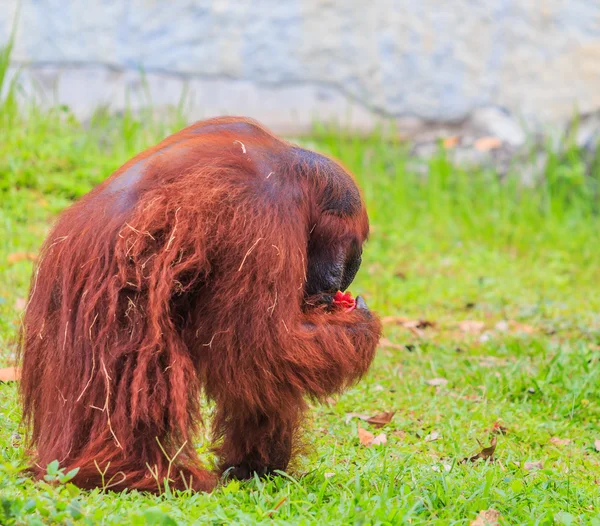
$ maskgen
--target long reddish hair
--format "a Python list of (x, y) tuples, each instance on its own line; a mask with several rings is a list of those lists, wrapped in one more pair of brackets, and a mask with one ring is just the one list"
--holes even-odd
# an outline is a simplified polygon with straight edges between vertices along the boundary
[(359, 195), (350, 176), (334, 162), (281, 141), (255, 122), (238, 118), (219, 118), (192, 125), (132, 159), (81, 200), (63, 212), (45, 242), (34, 274), (24, 320), (21, 391), (25, 421), (30, 425), (36, 475), (41, 475), (49, 462), (56, 459), (67, 469), (80, 468), (74, 482), (85, 488), (105, 485), (152, 490), (166, 477), (176, 486), (209, 491), (215, 484), (215, 475), (200, 465), (194, 445), (202, 420), (200, 406), (202, 392), (217, 404), (212, 428), (221, 469), (261, 470), (285, 469), (291, 456), (304, 396), (322, 397), (343, 388), (364, 373), (371, 362), (380, 331), (376, 317), (359, 309), (349, 313), (328, 311), (304, 295), (310, 240), (335, 244), (354, 237), (362, 243), (368, 234), (367, 216), (360, 198), (350, 214), (323, 214), (318, 203)]

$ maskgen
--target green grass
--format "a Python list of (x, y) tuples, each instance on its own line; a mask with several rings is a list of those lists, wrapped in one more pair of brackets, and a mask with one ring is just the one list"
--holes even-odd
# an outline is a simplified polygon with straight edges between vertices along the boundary
[[(303, 143), (336, 157), (355, 172), (367, 199), (373, 230), (353, 293), (364, 295), (371, 307), (386, 316), (433, 321), (435, 327), (413, 330), (388, 322), (384, 340), (369, 376), (330, 405), (314, 407), (306, 424), (306, 452), (296, 469), (286, 476), (244, 483), (230, 482), (209, 495), (169, 492), (161, 496), (77, 490), (53, 465), (49, 482), (34, 482), (23, 473), (25, 456), (16, 385), (0, 384), (0, 524), (256, 524), (469, 524), (481, 509), (496, 508), (506, 524), (600, 524), (600, 454), (593, 445), (600, 436), (600, 323), (598, 177), (596, 163), (567, 142), (559, 154), (549, 151), (550, 160), (543, 179), (532, 189), (518, 183), (518, 165), (502, 182), (493, 171), (457, 169), (443, 150), (431, 160), (418, 164), (389, 132), (361, 138), (318, 127)], [(56, 214), (140, 150), (182, 125), (181, 110), (161, 119), (148, 112), (136, 117), (128, 113), (116, 119), (101, 111), (84, 127), (63, 107), (50, 112), (31, 107), (16, 109), (16, 85), (0, 103), (0, 367), (14, 361), (22, 301), (27, 295), (32, 263), (24, 259), (9, 264), (9, 254), (37, 251)], [(349, 412), (372, 414), (396, 410), (392, 422), (380, 430), (361, 422), (372, 433), (386, 432), (387, 445), (368, 448), (359, 444), (356, 419), (344, 421)], [(460, 462), (491, 442), (495, 423), (507, 428), (498, 438), (495, 462)], [(484, 322), (483, 329), (472, 332), (461, 330), (461, 320)], [(446, 378), (447, 385), (429, 386), (428, 379)], [(526, 470), (525, 462), (541, 462), (542, 469)], [(550, 438), (572, 439), (568, 445), (553, 444)], [(441, 435), (437, 441), (425, 440), (433, 431)]]

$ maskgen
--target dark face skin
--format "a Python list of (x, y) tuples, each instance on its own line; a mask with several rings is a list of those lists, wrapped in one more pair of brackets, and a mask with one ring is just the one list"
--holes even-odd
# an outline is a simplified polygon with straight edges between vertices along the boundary
[[(317, 227), (316, 231), (311, 231), (308, 246), (307, 282), (305, 288), (305, 295), (310, 296), (318, 295), (329, 296), (338, 291), (344, 291), (350, 286), (361, 264), (362, 248), (362, 240), (349, 233), (336, 240), (337, 235)], [(318, 203), (321, 214), (337, 217), (343, 222), (362, 212), (361, 198), (357, 187), (349, 174), (333, 161), (315, 152), (298, 148), (293, 149), (294, 159), (309, 177), (318, 177), (327, 184), (318, 195)]]
[(325, 294), (334, 294), (337, 290), (345, 291), (350, 285), (359, 269), (361, 264), (362, 248), (355, 239), (338, 246), (309, 246), (308, 259), (308, 267), (306, 291), (306, 295)]

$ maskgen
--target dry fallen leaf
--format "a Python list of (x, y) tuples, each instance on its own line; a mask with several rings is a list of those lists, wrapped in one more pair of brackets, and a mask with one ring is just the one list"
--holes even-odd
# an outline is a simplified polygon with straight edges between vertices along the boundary
[(472, 522), (471, 520), (470, 526), (499, 526), (499, 520), (501, 517), (500, 513), (496, 510), (489, 508), (491, 509), (480, 511), (476, 518)]
[(430, 442), (438, 440), (441, 438), (441, 434), (439, 432), (435, 431), (432, 432), (425, 437), (425, 441), (428, 442)]
[(524, 465), (524, 469), (528, 471), (543, 469), (543, 465), (541, 461), (534, 461), (530, 462), (525, 462)]
[(596, 450), (596, 451), (600, 452), (600, 440), (598, 439), (597, 438), (594, 442), (594, 446)]
[(561, 446), (569, 445), (571, 443), (571, 439), (566, 438), (562, 439), (557, 437), (553, 437), (550, 439), (550, 443)]
[(273, 507), (273, 509), (267, 513), (267, 517), (271, 517), (284, 503), (287, 499), (289, 497), (285, 496)]
[(445, 386), (448, 382), (448, 380), (444, 378), (432, 378), (434, 379), (426, 380), (425, 383), (431, 386)]
[(461, 331), (468, 333), (479, 333), (483, 331), (485, 327), (485, 323), (481, 321), (469, 320), (464, 320), (459, 322), (458, 326)]
[(396, 411), (390, 411), (388, 412), (382, 412), (372, 416), (366, 414), (356, 413), (347, 413), (345, 419), (345, 423), (348, 424), (353, 418), (357, 418), (361, 420), (365, 421), (377, 428), (383, 427), (383, 426), (391, 421)]
[(16, 310), (24, 310), (26, 306), (27, 302), (25, 298), (19, 297), (15, 299), (15, 304), (14, 306)]
[(358, 426), (358, 434), (360, 443), (365, 446), (369, 447), (372, 445), (383, 445), (387, 443), (387, 438), (385, 433), (382, 433), (376, 436), (368, 431)]
[(374, 439), (375, 438), (373, 434), (366, 430), (358, 426), (358, 434), (360, 443), (365, 446), (370, 446)]
[(499, 434), (506, 435), (508, 431), (508, 428), (500, 423), (500, 422), (496, 421), (493, 425), (491, 431), (492, 434)]
[(7, 255), (7, 263), (12, 264), (22, 261), (36, 261), (37, 257), (37, 254), (32, 252), (17, 252)]
[(402, 317), (394, 316), (386, 316), (381, 320), (384, 325), (389, 324), (393, 324), (401, 326), (405, 328), (412, 329), (422, 329), (435, 327), (435, 323), (431, 321), (422, 319), (411, 319)]
[[(392, 316), (382, 318), (382, 324), (395, 324), (408, 330), (418, 337), (422, 337), (424, 329), (432, 327), (435, 327), (435, 323), (427, 320), (419, 319), (410, 319), (402, 317)], [(391, 343), (386, 340), (382, 340), (380, 345), (387, 347), (396, 348), (395, 344), (388, 345)]]
[(375, 415), (365, 420), (370, 424), (377, 428), (382, 427), (387, 424), (391, 421), (396, 411), (390, 411), (386, 412), (383, 412)]
[(9, 382), (16, 381), (20, 379), (20, 368), (9, 367), (7, 368), (0, 368), (0, 382)]
[(461, 462), (466, 462), (468, 461), (473, 462), (479, 459), (493, 461), (494, 452), (496, 448), (497, 440), (496, 436), (494, 436), (491, 441), (490, 446), (486, 447), (483, 447), (481, 451), (473, 456), (464, 458)]
[(427, 320), (418, 319), (414, 320), (407, 320), (400, 325), (408, 329), (424, 329), (434, 327), (434, 323)]
[(347, 413), (345, 417), (345, 423), (348, 424), (353, 418), (357, 418), (364, 421), (370, 420), (368, 419), (372, 417), (370, 415), (357, 413)]
[(372, 440), (371, 445), (383, 445), (387, 443), (387, 437), (385, 433), (381, 433), (378, 435)]
[(496, 137), (490, 136), (485, 136), (475, 141), (474, 146), (476, 150), (481, 151), (487, 151), (500, 148), (502, 145), (502, 141)]

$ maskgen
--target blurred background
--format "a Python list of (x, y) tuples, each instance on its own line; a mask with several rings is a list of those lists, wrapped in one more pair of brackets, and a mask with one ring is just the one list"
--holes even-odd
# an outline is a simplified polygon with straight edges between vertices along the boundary
[[(363, 271), (354, 286), (385, 314), (408, 310), (419, 316), (465, 317), (464, 305), (480, 305), (484, 312), (511, 319), (519, 313), (543, 319), (585, 308), (586, 315), (594, 317), (589, 305), (600, 305), (600, 296), (582, 286), (597, 279), (600, 198), (600, 3), (588, 0), (383, 0), (379, 1), (283, 0), (236, 1), (226, 0), (72, 0), (0, 0), (0, 188), (6, 232), (5, 253), (17, 253), (19, 265), (7, 265), (7, 295), (25, 297), (32, 260), (55, 215), (105, 178), (126, 160), (192, 121), (225, 113), (255, 118), (288, 138), (338, 159), (355, 174), (368, 206), (373, 233)], [(2, 308), (13, 314), (11, 300)]]
[[(307, 423), (306, 462), (289, 478), (228, 484), (211, 495), (153, 497), (107, 492), (78, 493), (55, 468), (46, 485), (23, 476), (26, 452), (16, 383), (0, 383), (0, 524), (205, 524), (209, 518), (214, 524), (497, 524), (500, 513), (506, 524), (600, 524), (598, 486), (600, 467), (600, 154), (600, 1), (591, 0), (0, 0), (0, 372), (16, 362), (21, 321), (40, 248), (58, 214), (132, 157), (195, 120), (229, 113), (253, 117), (300, 145), (336, 158), (354, 173), (370, 214), (371, 232), (352, 291), (383, 317), (384, 333), (371, 371), (357, 387), (317, 408)], [(383, 410), (384, 428), (368, 423)]]
[(15, 41), (10, 72), (21, 71), (23, 88), (46, 103), (67, 104), (80, 118), (86, 118), (102, 104), (116, 111), (151, 103), (157, 108), (178, 103), (185, 89), (189, 104), (187, 115), (191, 120), (222, 113), (251, 115), (282, 133), (307, 132), (315, 120), (333, 122), (358, 131), (372, 130), (383, 116), (395, 118), (401, 131), (411, 136), (431, 129), (431, 124), (448, 123), (486, 131), (512, 143), (522, 143), (525, 134), (546, 126), (561, 128), (576, 114), (588, 115), (600, 108), (600, 3), (590, 0), (380, 0), (376, 1), (286, 0), (235, 1), (231, 0), (85, 0), (0, 0), (0, 41), (7, 42), (14, 29)]

